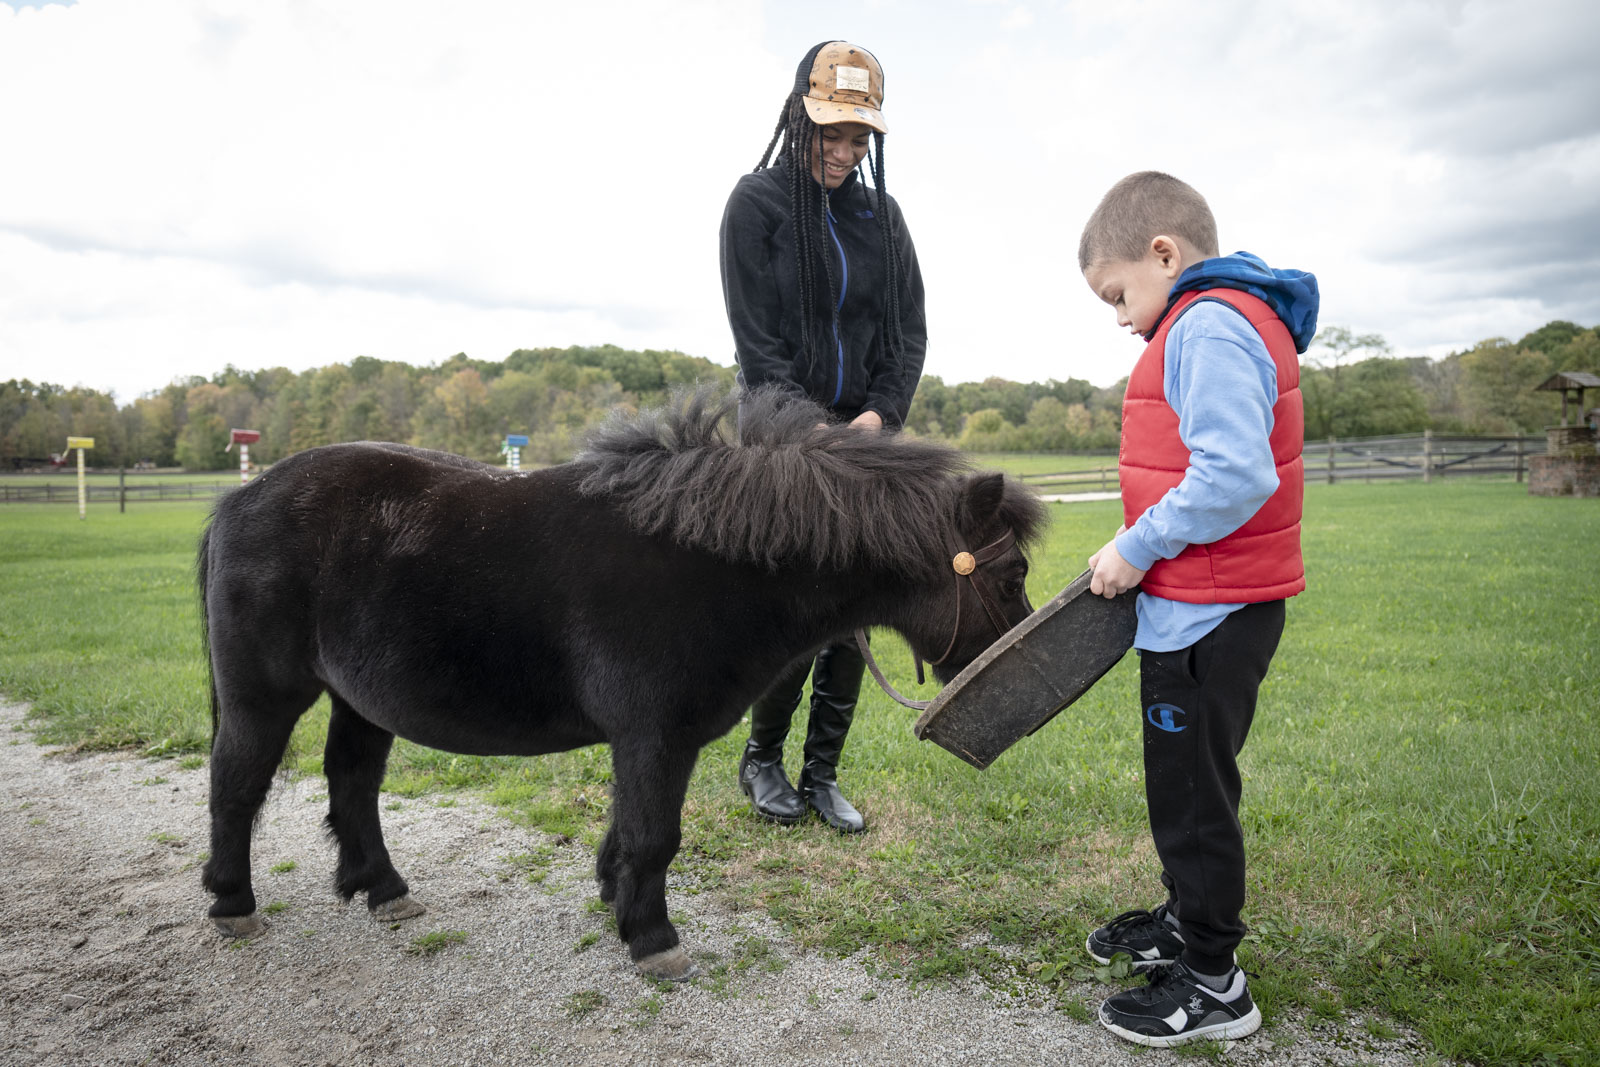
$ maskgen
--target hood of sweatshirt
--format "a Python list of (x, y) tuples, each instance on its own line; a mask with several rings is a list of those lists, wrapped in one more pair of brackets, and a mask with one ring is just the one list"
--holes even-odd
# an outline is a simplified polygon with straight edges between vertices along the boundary
[(1297, 352), (1304, 353), (1316, 334), (1320, 297), (1315, 275), (1302, 271), (1272, 269), (1258, 257), (1247, 252), (1237, 252), (1230, 255), (1207, 259), (1185, 270), (1173, 285), (1166, 308), (1146, 338), (1147, 342), (1166, 318), (1179, 298), (1185, 293), (1220, 288), (1242, 290), (1266, 302), (1286, 325), (1294, 341)]

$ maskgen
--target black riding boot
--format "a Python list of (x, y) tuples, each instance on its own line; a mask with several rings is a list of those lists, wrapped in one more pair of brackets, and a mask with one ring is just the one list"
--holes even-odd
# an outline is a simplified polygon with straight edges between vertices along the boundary
[(858, 833), (865, 829), (863, 816), (840, 794), (836, 779), (836, 770), (845, 739), (853, 719), (864, 671), (864, 659), (852, 639), (823, 648), (816, 658), (813, 676), (809, 723), (799, 787), (807, 805), (816, 811), (828, 825), (844, 833)]
[(740, 789), (751, 799), (753, 808), (760, 817), (783, 824), (797, 823), (805, 814), (805, 804), (788, 779), (782, 765), (783, 748), (793, 714), (799, 704), (809, 662), (802, 661), (784, 673), (751, 708), (751, 733), (739, 766)]

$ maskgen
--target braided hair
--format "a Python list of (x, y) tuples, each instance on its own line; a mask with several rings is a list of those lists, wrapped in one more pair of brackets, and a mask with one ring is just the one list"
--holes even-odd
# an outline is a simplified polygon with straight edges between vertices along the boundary
[[(819, 127), (811, 120), (803, 102), (802, 92), (792, 92), (785, 100), (769, 143), (754, 172), (787, 162), (789, 196), (794, 223), (800, 305), (800, 348), (807, 360), (814, 359), (830, 333), (836, 333), (839, 323), (839, 297), (827, 241), (828, 196), (823, 185), (811, 177), (809, 162), (820, 135)], [(884, 133), (873, 130), (873, 147), (868, 159), (876, 192), (875, 215), (878, 221), (885, 272), (884, 309), (881, 334), (888, 349), (891, 366), (901, 368), (904, 351), (900, 299), (902, 263), (891, 229), (884, 173)], [(827, 288), (830, 318), (827, 324), (812, 320), (819, 292), (816, 265), (820, 259)], [(824, 331), (814, 349), (813, 338), (819, 330)]]

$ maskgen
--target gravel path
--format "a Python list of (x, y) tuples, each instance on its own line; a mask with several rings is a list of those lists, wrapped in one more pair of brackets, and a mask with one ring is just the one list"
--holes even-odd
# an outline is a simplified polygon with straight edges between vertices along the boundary
[[(332, 854), (319, 829), (325, 806), (322, 778), (280, 783), (267, 803), (255, 841), (256, 892), (264, 907), (281, 901), (266, 936), (252, 942), (224, 942), (207, 922), (197, 863), (206, 842), (206, 771), (120, 754), (51, 757), (22, 731), (23, 706), (0, 704), (0, 1064), (15, 1065), (230, 1064), (442, 1067), (452, 1064), (883, 1064), (1169, 1064), (1193, 1061), (1169, 1052), (1141, 1052), (1050, 1007), (996, 997), (973, 980), (921, 989), (875, 973), (868, 960), (800, 952), (764, 916), (735, 912), (716, 896), (669, 885), (669, 906), (704, 975), (688, 985), (659, 989), (635, 975), (624, 949), (593, 907), (592, 854), (577, 845), (558, 846), (540, 884), (507, 858), (550, 848), (548, 836), (510, 825), (479, 801), (385, 798), (384, 818), (393, 856), (430, 913), (394, 928), (373, 922), (360, 902), (345, 907), (330, 891)], [(1423, 1058), (1420, 1046), (1404, 1038), (1376, 1043), (1357, 1025), (1309, 1033), (1291, 1020), (1232, 1046), (1226, 1060), (1243, 1064), (1407, 1064)], [(428, 933), (444, 946), (430, 955), (414, 947)]]

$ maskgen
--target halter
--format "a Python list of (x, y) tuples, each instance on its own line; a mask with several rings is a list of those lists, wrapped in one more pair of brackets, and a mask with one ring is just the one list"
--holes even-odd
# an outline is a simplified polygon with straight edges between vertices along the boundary
[[(975, 591), (999, 637), (1011, 629), (989, 583), (982, 575), (979, 568), (1005, 555), (1015, 544), (1015, 531), (1008, 530), (999, 539), (973, 552), (958, 550), (951, 559), (956, 589), (956, 616), (950, 640), (940, 658), (928, 662), (930, 666), (937, 666), (945, 662), (953, 652), (961, 631), (962, 577), (966, 578)], [(902, 705), (915, 710), (925, 710), (932, 701), (910, 700), (898, 692), (886, 679), (877, 665), (869, 647), (864, 630), (858, 628), (854, 634), (856, 642), (873, 677), (887, 695)], [(913, 651), (918, 685), (924, 683), (923, 660)]]

